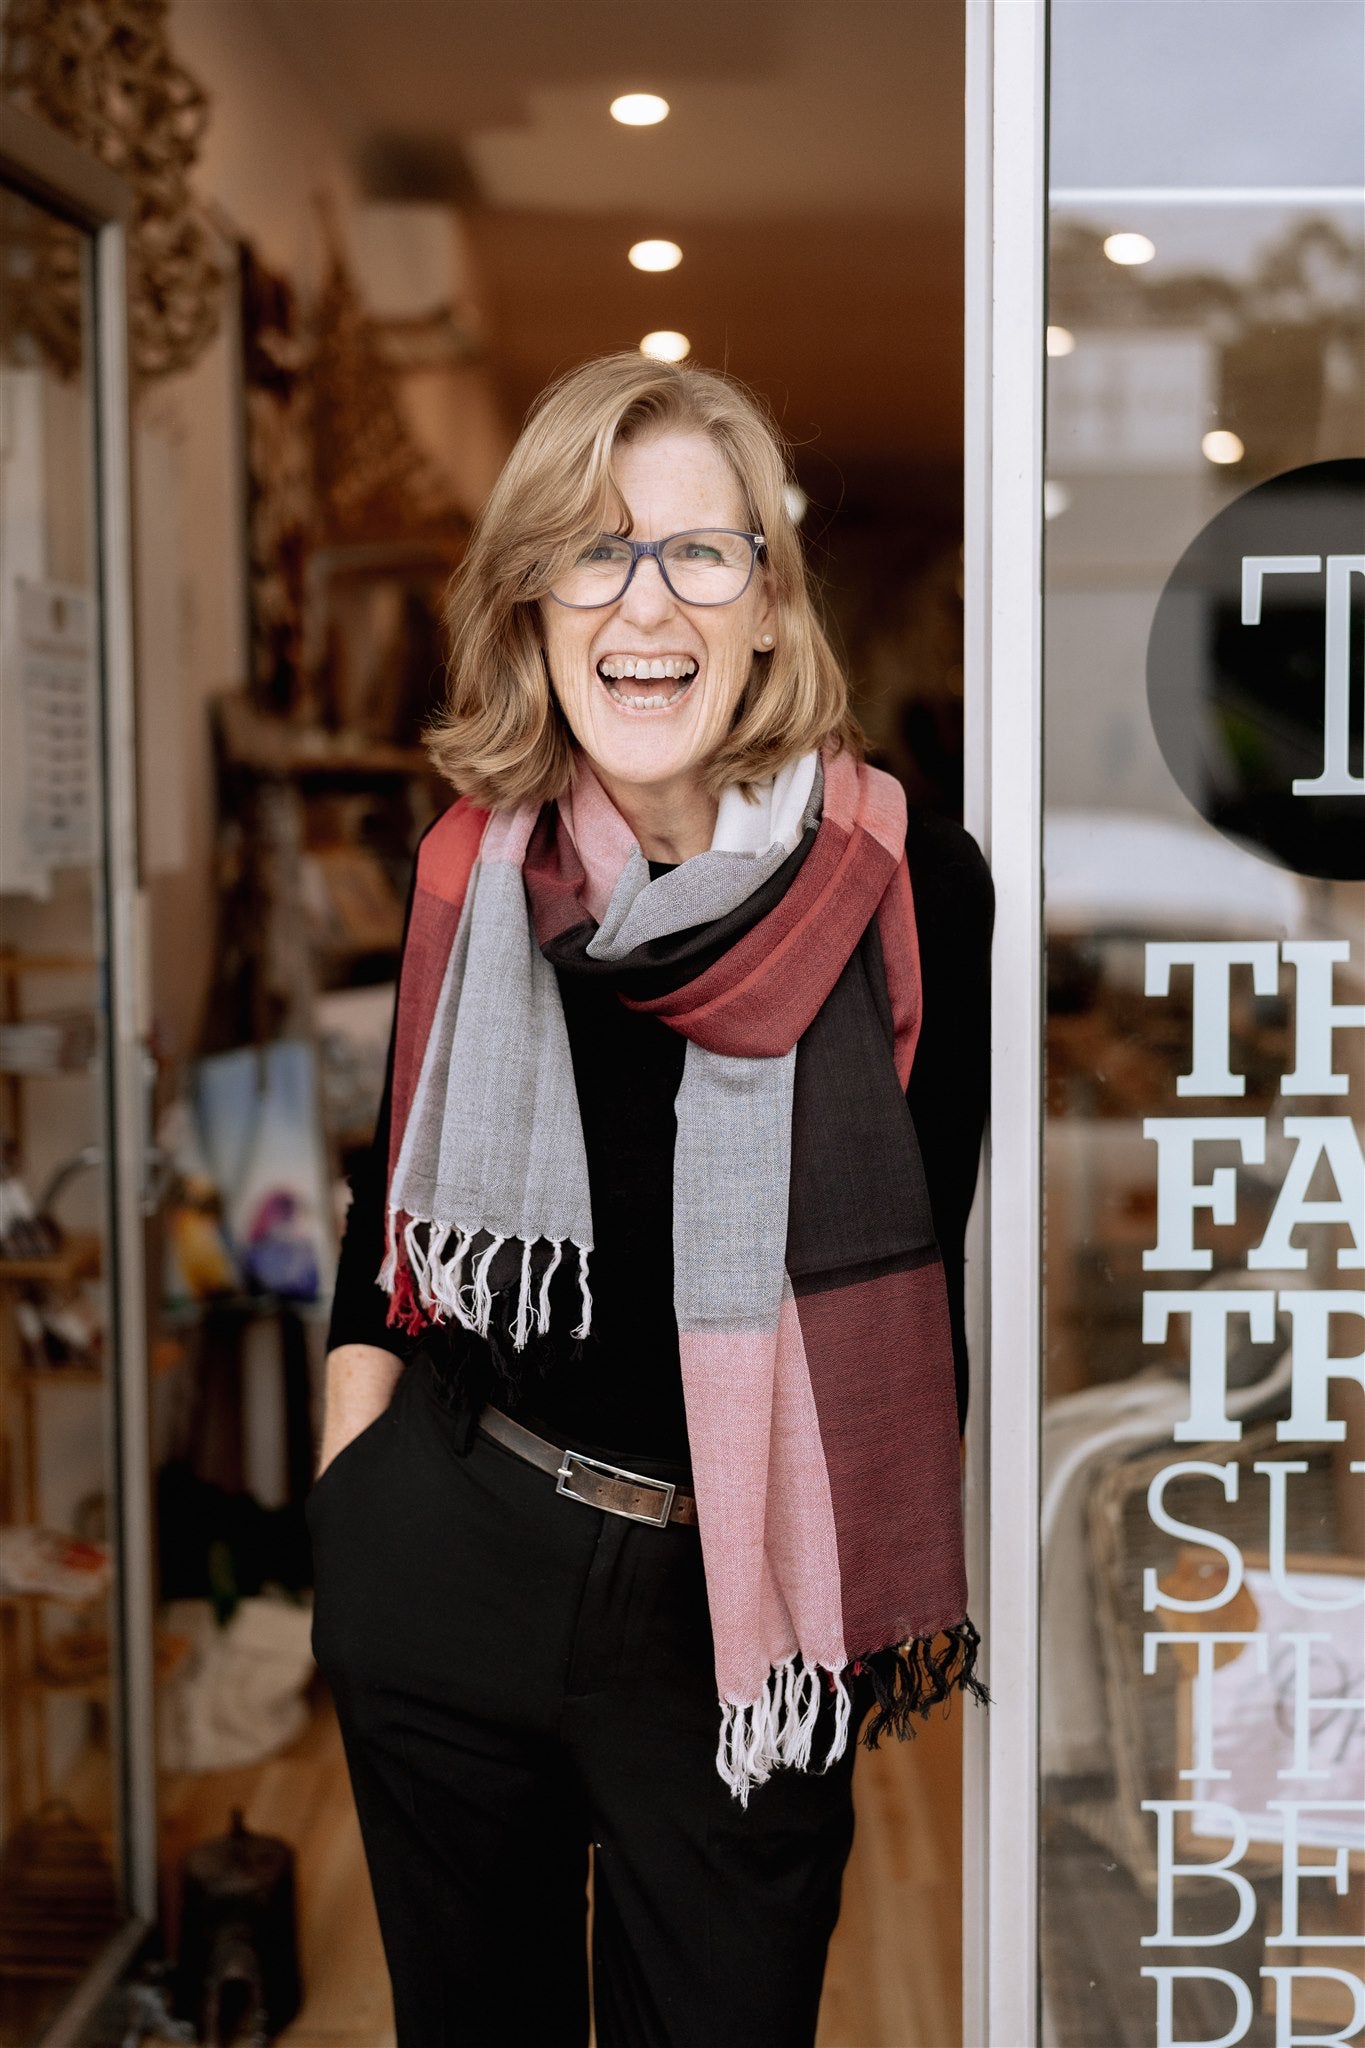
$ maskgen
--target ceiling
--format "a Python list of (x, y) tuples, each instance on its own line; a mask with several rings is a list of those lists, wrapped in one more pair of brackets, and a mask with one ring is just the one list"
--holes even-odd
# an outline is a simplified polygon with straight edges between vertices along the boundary
[[(462, 202), (479, 256), (497, 375), (514, 421), (552, 374), (597, 351), (634, 345), (648, 328), (681, 327), (699, 361), (728, 368), (763, 392), (799, 448), (798, 465), (825, 498), (854, 480), (880, 493), (912, 471), (954, 473), (961, 451), (962, 91), (964, 0), (645, 0), (254, 0), (376, 197), (448, 198)], [(608, 101), (620, 90), (660, 91), (673, 111), (659, 128), (626, 130), (608, 118)], [(659, 277), (632, 271), (625, 250), (640, 235), (668, 235), (684, 248), (682, 267)]]

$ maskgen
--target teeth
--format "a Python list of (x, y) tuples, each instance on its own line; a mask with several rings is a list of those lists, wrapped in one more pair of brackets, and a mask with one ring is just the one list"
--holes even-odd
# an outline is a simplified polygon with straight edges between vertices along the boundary
[(617, 681), (629, 678), (641, 680), (678, 680), (689, 679), (697, 673), (697, 662), (690, 657), (669, 656), (660, 658), (624, 656), (606, 658), (598, 664), (598, 672), (604, 681)]
[(627, 695), (612, 682), (608, 681), (608, 691), (615, 701), (633, 708), (662, 708), (671, 703), (681, 696), (687, 686), (687, 681), (680, 681), (678, 686), (667, 696), (658, 694), (642, 695)]

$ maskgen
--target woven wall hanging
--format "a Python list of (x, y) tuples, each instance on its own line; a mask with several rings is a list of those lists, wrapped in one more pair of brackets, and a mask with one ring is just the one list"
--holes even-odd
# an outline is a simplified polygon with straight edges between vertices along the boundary
[[(136, 200), (130, 238), (130, 339), (134, 373), (145, 380), (190, 367), (219, 329), (225, 280), (213, 252), (210, 230), (194, 202), (188, 181), (210, 113), (206, 94), (172, 54), (167, 33), (168, 0), (9, 0), (0, 37), (0, 87), (16, 103), (62, 131), (125, 178)], [(30, 272), (27, 295), (34, 302), (28, 327), (59, 374), (70, 375), (79, 364), (80, 276), (60, 236)]]

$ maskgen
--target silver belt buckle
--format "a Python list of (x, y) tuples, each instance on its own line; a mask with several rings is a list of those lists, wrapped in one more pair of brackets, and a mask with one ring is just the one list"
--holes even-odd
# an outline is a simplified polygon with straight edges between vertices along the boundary
[[(677, 1488), (674, 1483), (635, 1473), (566, 1449), (563, 1462), (558, 1469), (556, 1490), (560, 1494), (588, 1505), (654, 1526), (663, 1526), (668, 1523)], [(658, 1497), (659, 1505), (635, 1509), (613, 1506), (576, 1490), (571, 1482), (579, 1470), (596, 1473), (636, 1487)]]

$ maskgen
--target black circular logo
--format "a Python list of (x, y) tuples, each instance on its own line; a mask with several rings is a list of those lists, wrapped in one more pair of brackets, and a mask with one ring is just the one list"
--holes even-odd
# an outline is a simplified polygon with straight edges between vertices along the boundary
[(1365, 879), (1365, 460), (1352, 458), (1307, 465), (1256, 485), (1215, 517), (1189, 547), (1164, 586), (1148, 645), (1147, 686), (1152, 726), (1166, 762), (1182, 791), (1207, 821), (1233, 839), (1302, 874), (1339, 879)]

